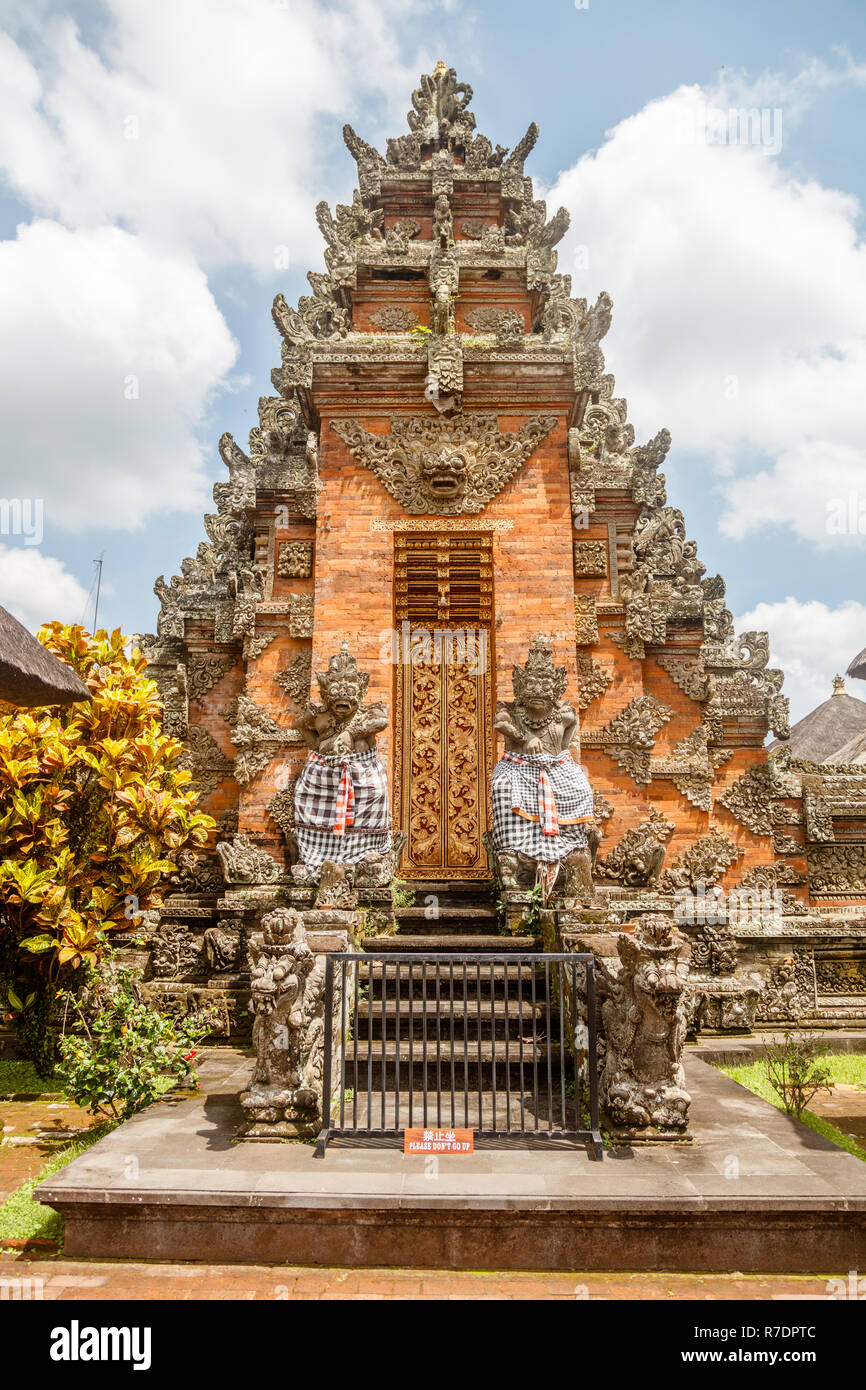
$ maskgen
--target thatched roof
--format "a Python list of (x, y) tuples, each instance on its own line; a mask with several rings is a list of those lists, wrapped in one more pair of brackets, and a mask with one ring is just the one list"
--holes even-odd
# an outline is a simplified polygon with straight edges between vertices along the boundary
[(862, 732), (846, 743), (826, 761), (832, 764), (855, 764), (866, 765), (866, 732)]
[(854, 740), (866, 734), (866, 703), (847, 694), (841, 679), (837, 677), (834, 683), (834, 692), (831, 697), (808, 714), (792, 727), (788, 746), (794, 758), (819, 763), (843, 760), (833, 756)]
[(43, 647), (32, 634), (4, 609), (0, 606), (0, 707), (29, 707), (67, 705), (92, 698), (86, 686), (71, 668)]
[(854, 657), (847, 669), (846, 674), (854, 678), (866, 680), (866, 647), (858, 655)]

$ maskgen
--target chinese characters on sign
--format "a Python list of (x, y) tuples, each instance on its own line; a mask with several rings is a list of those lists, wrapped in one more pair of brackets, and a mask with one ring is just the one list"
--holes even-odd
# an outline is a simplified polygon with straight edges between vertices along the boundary
[(474, 1152), (474, 1132), (470, 1129), (429, 1129), (413, 1128), (404, 1130), (404, 1154), (461, 1154)]

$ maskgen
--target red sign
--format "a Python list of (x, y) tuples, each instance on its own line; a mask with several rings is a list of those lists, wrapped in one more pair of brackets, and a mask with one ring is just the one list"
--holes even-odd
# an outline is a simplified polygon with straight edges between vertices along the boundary
[(470, 1129), (433, 1129), (413, 1128), (404, 1130), (404, 1154), (465, 1154), (474, 1152), (474, 1132)]

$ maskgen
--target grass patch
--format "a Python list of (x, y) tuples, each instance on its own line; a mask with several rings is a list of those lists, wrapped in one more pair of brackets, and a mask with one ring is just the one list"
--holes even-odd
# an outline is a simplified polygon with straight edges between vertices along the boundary
[(63, 1223), (59, 1213), (40, 1203), (33, 1196), (34, 1189), (85, 1151), (114, 1127), (114, 1123), (106, 1123), (95, 1127), (67, 1145), (48, 1159), (40, 1171), (14, 1191), (0, 1207), (0, 1240), (13, 1239), (48, 1239), (57, 1241), (62, 1249)]
[[(781, 1099), (769, 1082), (764, 1065), (760, 1061), (745, 1065), (724, 1066), (717, 1068), (723, 1073), (780, 1110), (784, 1110)], [(866, 1084), (866, 1056), (851, 1054), (832, 1054), (819, 1059), (828, 1069), (834, 1082), (840, 1084)], [(807, 1109), (802, 1113), (802, 1123), (818, 1134), (862, 1161), (866, 1162), (866, 1150), (853, 1139), (838, 1129), (834, 1125)]]
[(0, 1059), (0, 1094), (13, 1094), (20, 1093), (41, 1094), (47, 1092), (59, 1092), (60, 1082), (52, 1078), (46, 1079), (39, 1076), (31, 1062), (23, 1060), (7, 1059)]
[[(102, 1122), (65, 1144), (47, 1160), (40, 1171), (15, 1190), (0, 1207), (0, 1241), (10, 1239), (47, 1239), (57, 1241), (61, 1251), (63, 1240), (63, 1220), (57, 1212), (36, 1200), (33, 1195), (34, 1189), (84, 1152), (123, 1121), (110, 1120)], [(172, 1090), (176, 1078), (166, 1075), (159, 1082), (161, 1096)], [(15, 1066), (29, 1064), (10, 1063)], [(34, 1088), (16, 1087), (21, 1090)]]

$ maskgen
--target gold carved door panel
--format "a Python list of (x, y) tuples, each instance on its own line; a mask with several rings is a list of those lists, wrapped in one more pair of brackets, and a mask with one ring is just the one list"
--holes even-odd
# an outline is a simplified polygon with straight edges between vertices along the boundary
[(489, 536), (427, 535), (395, 538), (395, 590), (400, 652), (395, 694), (395, 821), (408, 837), (399, 873), (409, 879), (487, 878), (489, 873), (482, 836), (490, 824), (489, 798), (493, 747), (491, 694), (492, 564)]
[(483, 670), (480, 661), (448, 660), (438, 663), (412, 659), (401, 667), (399, 778), (399, 823), (408, 836), (400, 875), (424, 878), (487, 878), (488, 868), (482, 837), (489, 824), (489, 789), (491, 766), (491, 721), (489, 679), (489, 649), (485, 643), (487, 661)]

